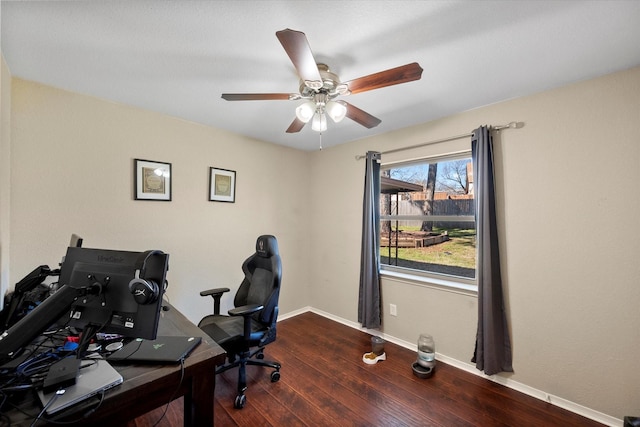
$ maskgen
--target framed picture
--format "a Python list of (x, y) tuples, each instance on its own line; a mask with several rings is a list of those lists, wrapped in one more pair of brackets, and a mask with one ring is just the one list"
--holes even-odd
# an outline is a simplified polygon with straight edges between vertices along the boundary
[(171, 163), (167, 163), (140, 159), (134, 159), (134, 190), (135, 200), (171, 201)]
[(222, 169), (210, 167), (209, 188), (209, 201), (231, 202), (231, 203), (235, 202), (235, 190), (236, 172), (231, 170)]

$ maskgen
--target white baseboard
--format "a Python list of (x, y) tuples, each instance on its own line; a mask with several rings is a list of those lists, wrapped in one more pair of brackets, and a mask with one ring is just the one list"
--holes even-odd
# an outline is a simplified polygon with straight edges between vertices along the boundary
[[(437, 353), (436, 354), (436, 359), (450, 365), (486, 379), (500, 384), (517, 391), (585, 417), (610, 427), (621, 427), (624, 421), (608, 415), (594, 410), (554, 395), (548, 393), (499, 375), (494, 375), (488, 376), (477, 369), (474, 365)], [(378, 331), (361, 327), (359, 323), (350, 321), (321, 310), (308, 306), (279, 316), (278, 321), (284, 320), (307, 312), (311, 312), (345, 325), (372, 335), (380, 336), (387, 341), (416, 352), (416, 344), (412, 342), (408, 342)]]
[(311, 307), (307, 306), (300, 309), (289, 312), (285, 314), (280, 313), (279, 312), (277, 321), (279, 322), (283, 320), (302, 314), (306, 312), (312, 311)]

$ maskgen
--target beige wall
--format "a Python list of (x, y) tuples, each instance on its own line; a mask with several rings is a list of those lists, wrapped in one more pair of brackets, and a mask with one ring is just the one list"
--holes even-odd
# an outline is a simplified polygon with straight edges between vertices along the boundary
[[(316, 308), (353, 321), (357, 319), (361, 206), (364, 164), (353, 157), (369, 150), (382, 151), (467, 133), (482, 124), (501, 125), (515, 120), (526, 123), (522, 129), (502, 131), (496, 139), (497, 192), (506, 299), (511, 327), (515, 373), (505, 378), (620, 419), (625, 415), (640, 414), (640, 370), (637, 363), (640, 352), (640, 261), (640, 244), (636, 221), (640, 207), (640, 146), (637, 127), (640, 120), (640, 68), (534, 95), (474, 110), (426, 124), (332, 148), (313, 154), (311, 185), (315, 197), (313, 249), (315, 283), (311, 287), (311, 300)], [(439, 354), (468, 364), (474, 349), (477, 302), (475, 297), (383, 279), (384, 333), (413, 344), (421, 331), (433, 333)], [(458, 141), (382, 157), (383, 163), (407, 157), (468, 148), (468, 141)], [(397, 304), (398, 317), (389, 316), (389, 303)]]
[[(364, 164), (354, 158), (370, 149), (386, 150), (468, 132), (482, 124), (502, 124), (515, 120), (526, 123), (523, 129), (503, 131), (496, 139), (499, 221), (507, 302), (514, 349), (514, 381), (617, 418), (640, 413), (640, 372), (636, 361), (640, 350), (640, 317), (637, 313), (640, 245), (634, 224), (640, 204), (640, 147), (635, 127), (640, 115), (640, 68), (540, 94), (497, 104), (400, 131), (307, 154), (191, 123), (13, 78), (12, 84), (11, 161), (11, 284), (39, 264), (57, 265), (72, 232), (84, 236), (86, 246), (139, 250), (159, 248), (170, 253), (170, 300), (194, 321), (208, 311), (210, 305), (196, 294), (208, 286), (235, 285), (241, 276), (239, 266), (258, 233), (271, 232), (279, 237), (284, 267), (281, 313), (310, 306), (350, 321), (356, 321)], [(439, 354), (467, 364), (473, 352), (477, 304), (475, 297), (393, 281), (383, 280), (384, 333), (412, 343), (423, 330), (434, 334)], [(134, 202), (132, 189), (134, 157), (173, 163), (173, 202)], [(238, 172), (237, 203), (228, 204), (206, 201), (208, 166), (232, 169)], [(467, 146), (465, 140), (383, 158), (386, 162), (402, 156), (454, 151)], [(388, 303), (398, 305), (398, 317), (388, 316)]]
[[(256, 236), (268, 233), (278, 236), (284, 268), (280, 310), (287, 312), (308, 304), (308, 285), (306, 248), (308, 240), (301, 231), (307, 223), (308, 209), (303, 199), (308, 195), (309, 156), (303, 152), (253, 140), (209, 127), (13, 78), (13, 114), (11, 210), (11, 284), (38, 265), (46, 264), (56, 268), (73, 232), (82, 236), (86, 247), (134, 250), (160, 249), (170, 254), (169, 300), (195, 322), (211, 309), (211, 300), (199, 296), (198, 291), (217, 286), (237, 288), (242, 277), (241, 262), (254, 251)], [(134, 201), (133, 196), (133, 161), (134, 157), (172, 163), (172, 202)], [(208, 202), (208, 167), (236, 170), (236, 203)]]
[(5, 291), (9, 288), (10, 262), (10, 226), (9, 222), (10, 214), (10, 182), (11, 160), (10, 150), (11, 84), (11, 76), (3, 55), (0, 55), (0, 307), (2, 307), (4, 298)]

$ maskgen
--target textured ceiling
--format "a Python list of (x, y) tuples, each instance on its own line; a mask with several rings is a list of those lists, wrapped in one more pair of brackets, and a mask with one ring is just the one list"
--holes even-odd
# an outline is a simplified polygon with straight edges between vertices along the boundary
[[(317, 62), (324, 62), (345, 81), (415, 61), (424, 69), (421, 80), (342, 98), (382, 120), (380, 125), (369, 130), (347, 119), (338, 124), (330, 123), (321, 140), (326, 147), (429, 121), (474, 108), (640, 65), (640, 1), (232, 1), (1, 1), (2, 52), (13, 76), (158, 112), (307, 151), (319, 148), (318, 134), (307, 125), (299, 134), (285, 134), (300, 101), (225, 101), (219, 96), (226, 92), (297, 92), (299, 84), (294, 68), (274, 33), (286, 27), (305, 32)], [(505, 117), (505, 121), (527, 119)]]

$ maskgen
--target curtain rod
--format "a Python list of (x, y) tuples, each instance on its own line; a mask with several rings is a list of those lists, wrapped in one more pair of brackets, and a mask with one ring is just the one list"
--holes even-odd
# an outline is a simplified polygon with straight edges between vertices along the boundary
[[(471, 137), (474, 133), (468, 133), (466, 134), (460, 135), (432, 141), (419, 144), (411, 146), (394, 149), (382, 152), (379, 154), (388, 154), (411, 149), (418, 148), (429, 145), (451, 141)], [(501, 125), (493, 127), (492, 126), (492, 130), (500, 130), (510, 128), (514, 129), (517, 128), (522, 128), (525, 124), (522, 122), (511, 122), (506, 125)], [(354, 159), (359, 160), (367, 157), (366, 155), (356, 155)]]

